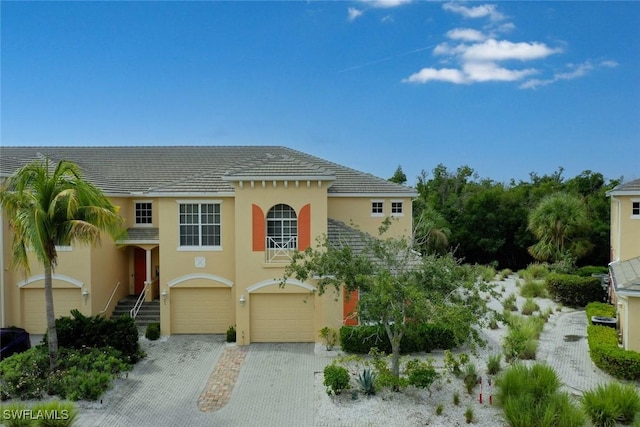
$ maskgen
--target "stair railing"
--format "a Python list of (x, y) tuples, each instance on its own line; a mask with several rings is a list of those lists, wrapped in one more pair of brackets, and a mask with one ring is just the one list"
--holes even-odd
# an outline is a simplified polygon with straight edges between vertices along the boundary
[(120, 285), (120, 282), (117, 282), (106, 305), (104, 309), (97, 314), (101, 314), (105, 313), (110, 305), (113, 298), (117, 290)]
[(130, 316), (134, 319), (135, 319), (141, 307), (144, 302), (146, 294), (149, 288), (149, 285), (153, 282), (145, 282), (145, 284), (143, 290), (137, 300), (134, 306), (130, 311)]

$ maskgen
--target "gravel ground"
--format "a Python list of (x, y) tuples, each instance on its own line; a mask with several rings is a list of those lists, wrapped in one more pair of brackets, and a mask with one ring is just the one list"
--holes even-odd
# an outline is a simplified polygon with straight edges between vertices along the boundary
[[(360, 394), (353, 400), (350, 390), (337, 396), (328, 396), (323, 385), (323, 373), (316, 373), (314, 386), (315, 414), (315, 426), (358, 426), (441, 426), (445, 427), (467, 425), (465, 413), (469, 407), (473, 412), (473, 426), (506, 426), (500, 409), (488, 403), (495, 388), (488, 386), (488, 378), (486, 372), (486, 360), (490, 354), (501, 353), (502, 338), (506, 331), (506, 327), (500, 323), (500, 328), (494, 330), (488, 329), (481, 331), (488, 344), (474, 356), (463, 349), (453, 353), (467, 352), (476, 366), (483, 379), (482, 402), (480, 404), (480, 386), (476, 387), (472, 395), (467, 394), (462, 380), (445, 375), (427, 391), (410, 387), (398, 393), (383, 390), (373, 397)], [(495, 289), (502, 295), (497, 299), (491, 299), (488, 303), (491, 308), (503, 312), (500, 300), (512, 293), (519, 295), (519, 289), (516, 284), (516, 278), (513, 276), (503, 281), (495, 282)], [(423, 353), (410, 356), (423, 359), (431, 358), (438, 370), (442, 373), (444, 355), (443, 351), (435, 351), (429, 354)], [(557, 305), (552, 300), (535, 298), (542, 311), (550, 307), (555, 311), (551, 318), (557, 314)], [(453, 404), (453, 395), (457, 392), (460, 398), (459, 406)], [(517, 304), (520, 309), (526, 299), (517, 296)], [(435, 409), (442, 404), (442, 413), (438, 416)], [(324, 348), (317, 347), (316, 352), (320, 354), (324, 352)], [(553, 326), (545, 326), (546, 330)], [(340, 352), (330, 352), (336, 355)]]

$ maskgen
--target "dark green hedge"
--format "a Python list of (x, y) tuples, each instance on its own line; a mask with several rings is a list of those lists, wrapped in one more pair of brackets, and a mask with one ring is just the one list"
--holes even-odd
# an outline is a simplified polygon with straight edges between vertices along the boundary
[[(138, 340), (139, 333), (133, 318), (126, 316), (110, 319), (100, 316), (85, 316), (77, 310), (71, 310), (72, 317), (63, 317), (56, 319), (56, 325), (59, 347), (81, 349), (87, 347), (92, 348), (113, 347), (122, 353), (124, 362), (135, 364), (143, 355)], [(45, 334), (45, 343), (47, 338)]]
[[(455, 336), (452, 329), (444, 325), (434, 324), (418, 324), (410, 326), (401, 341), (400, 347), (403, 354), (419, 352), (429, 352), (435, 349), (450, 349), (456, 346)], [(340, 340), (342, 350), (349, 353), (368, 354), (372, 347), (376, 347), (387, 354), (391, 353), (391, 345), (383, 325), (362, 325), (360, 326), (343, 326), (340, 330)]]
[(550, 293), (555, 300), (565, 305), (573, 307), (583, 307), (592, 302), (600, 302), (605, 300), (606, 296), (606, 291), (602, 286), (599, 277), (581, 277), (576, 275), (551, 273), (546, 277), (546, 285)]
[(604, 266), (584, 266), (577, 269), (576, 268), (575, 274), (582, 277), (589, 277), (593, 275), (594, 274), (608, 274), (608, 267)]
[(587, 328), (588, 341), (591, 357), (595, 365), (616, 378), (635, 381), (640, 380), (640, 353), (619, 348), (617, 332), (615, 329), (606, 326), (592, 325), (591, 320), (592, 316), (616, 317), (616, 310), (614, 306), (609, 304), (595, 302), (587, 305), (586, 309), (586, 313), (589, 325)]

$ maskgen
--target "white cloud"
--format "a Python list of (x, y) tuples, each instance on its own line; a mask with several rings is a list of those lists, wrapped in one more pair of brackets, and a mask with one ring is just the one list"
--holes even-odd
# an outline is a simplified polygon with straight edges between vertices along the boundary
[(594, 70), (599, 67), (605, 67), (609, 68), (618, 66), (618, 62), (607, 60), (601, 61), (595, 65), (588, 61), (581, 64), (567, 64), (568, 71), (560, 72), (555, 73), (550, 79), (531, 79), (520, 85), (520, 89), (535, 89), (555, 83), (564, 80), (571, 80), (585, 76)]
[(404, 5), (411, 2), (413, 0), (360, 0), (364, 3), (376, 8), (392, 8)]
[(536, 42), (529, 43), (525, 42), (515, 43), (505, 40), (498, 41), (494, 39), (489, 39), (482, 43), (471, 45), (464, 49), (462, 55), (464, 59), (472, 61), (489, 61), (512, 60), (519, 60), (523, 61), (544, 58), (553, 54), (561, 52), (559, 49), (553, 49), (542, 43)]
[(478, 18), (487, 17), (494, 21), (498, 21), (504, 19), (504, 15), (496, 10), (496, 5), (492, 4), (487, 4), (471, 7), (462, 6), (456, 3), (450, 2), (451, 3), (446, 3), (442, 6), (444, 10), (459, 14), (466, 18)]
[(468, 83), (465, 74), (459, 70), (446, 68), (442, 69), (424, 68), (418, 72), (413, 74), (407, 78), (401, 81), (405, 83), (425, 83), (431, 81), (441, 81), (459, 84)]
[(536, 69), (512, 70), (501, 67), (492, 62), (471, 62), (464, 64), (463, 69), (467, 79), (473, 82), (506, 81), (518, 81), (530, 75), (538, 73)]
[(385, 15), (381, 20), (382, 23), (387, 23), (394, 22), (394, 20), (393, 16), (389, 15)]
[(475, 41), (481, 41), (485, 40), (486, 36), (481, 32), (477, 30), (468, 28), (456, 28), (449, 31), (445, 35), (450, 39), (454, 40)]
[(363, 12), (362, 11), (355, 8), (349, 7), (348, 10), (348, 19), (349, 21), (353, 21), (363, 14)]

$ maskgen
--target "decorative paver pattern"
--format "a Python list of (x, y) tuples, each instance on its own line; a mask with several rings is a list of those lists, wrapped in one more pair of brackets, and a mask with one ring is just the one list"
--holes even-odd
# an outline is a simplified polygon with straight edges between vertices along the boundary
[(198, 408), (204, 412), (211, 412), (219, 409), (226, 405), (229, 401), (235, 384), (237, 380), (249, 347), (237, 347), (228, 347), (224, 349), (208, 382), (198, 401)]

